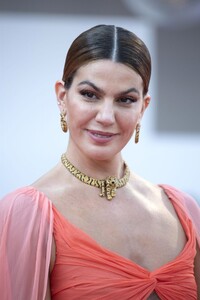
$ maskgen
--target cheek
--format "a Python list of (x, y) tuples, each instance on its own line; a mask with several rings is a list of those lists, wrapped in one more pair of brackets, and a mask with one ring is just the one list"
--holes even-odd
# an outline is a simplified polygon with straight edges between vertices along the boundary
[(126, 133), (129, 138), (133, 135), (135, 129), (137, 124), (137, 120), (135, 120), (131, 122), (127, 122), (126, 127)]
[(127, 115), (125, 119), (124, 117), (123, 128), (123, 133), (125, 140), (130, 140), (132, 137), (134, 133), (138, 120), (138, 116), (134, 115), (129, 115), (128, 117)]
[(121, 127), (122, 127), (128, 132), (126, 133), (134, 131), (134, 129), (136, 126), (138, 118), (138, 114), (137, 116), (133, 111), (132, 113), (124, 114), (120, 116), (120, 119), (118, 119), (121, 125)]
[(72, 102), (74, 103), (69, 103), (68, 107), (67, 108), (67, 116), (68, 122), (71, 126), (71, 128), (81, 127), (79, 126), (84, 125), (94, 116), (94, 113), (92, 109), (88, 106), (83, 103), (76, 101)]

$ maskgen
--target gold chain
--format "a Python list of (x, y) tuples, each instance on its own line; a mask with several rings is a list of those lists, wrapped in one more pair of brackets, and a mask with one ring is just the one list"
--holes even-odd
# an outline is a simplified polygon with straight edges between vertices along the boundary
[(70, 162), (66, 157), (64, 153), (63, 155), (62, 153), (61, 160), (63, 164), (71, 174), (84, 183), (101, 189), (101, 191), (99, 195), (102, 197), (106, 196), (107, 200), (111, 200), (115, 197), (116, 193), (116, 189), (125, 186), (129, 179), (130, 175), (130, 171), (128, 167), (124, 161), (125, 172), (124, 170), (124, 176), (120, 179), (119, 179), (114, 176), (110, 176), (105, 179), (97, 179), (90, 177), (86, 175), (80, 171), (72, 164)]

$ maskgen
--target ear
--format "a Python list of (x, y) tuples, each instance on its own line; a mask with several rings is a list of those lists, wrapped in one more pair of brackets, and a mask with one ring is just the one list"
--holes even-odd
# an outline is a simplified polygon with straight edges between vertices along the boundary
[(64, 82), (62, 81), (57, 81), (55, 84), (55, 91), (57, 99), (57, 103), (60, 111), (62, 113), (66, 113), (66, 104), (67, 96), (67, 92), (64, 86)]
[(143, 100), (142, 108), (141, 109), (140, 118), (139, 119), (141, 120), (145, 111), (149, 104), (151, 100), (151, 98), (149, 94), (145, 95), (145, 96)]

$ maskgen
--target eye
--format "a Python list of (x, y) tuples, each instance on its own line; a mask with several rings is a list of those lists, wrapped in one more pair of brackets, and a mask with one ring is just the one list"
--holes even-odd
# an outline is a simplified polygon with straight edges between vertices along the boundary
[(89, 100), (93, 100), (97, 99), (97, 95), (92, 91), (87, 90), (83, 90), (79, 92), (81, 93), (80, 94), (85, 97), (85, 98)]
[(136, 100), (138, 99), (128, 96), (130, 97), (121, 97), (117, 99), (117, 103), (118, 102), (122, 104), (130, 104), (138, 101)]

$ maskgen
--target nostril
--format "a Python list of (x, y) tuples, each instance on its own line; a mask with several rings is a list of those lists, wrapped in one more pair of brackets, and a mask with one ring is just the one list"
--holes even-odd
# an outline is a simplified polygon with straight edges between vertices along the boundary
[(114, 123), (115, 119), (115, 115), (113, 110), (104, 110), (106, 109), (102, 110), (97, 113), (96, 120), (101, 123), (105, 124), (109, 124), (109, 125), (113, 123)]

